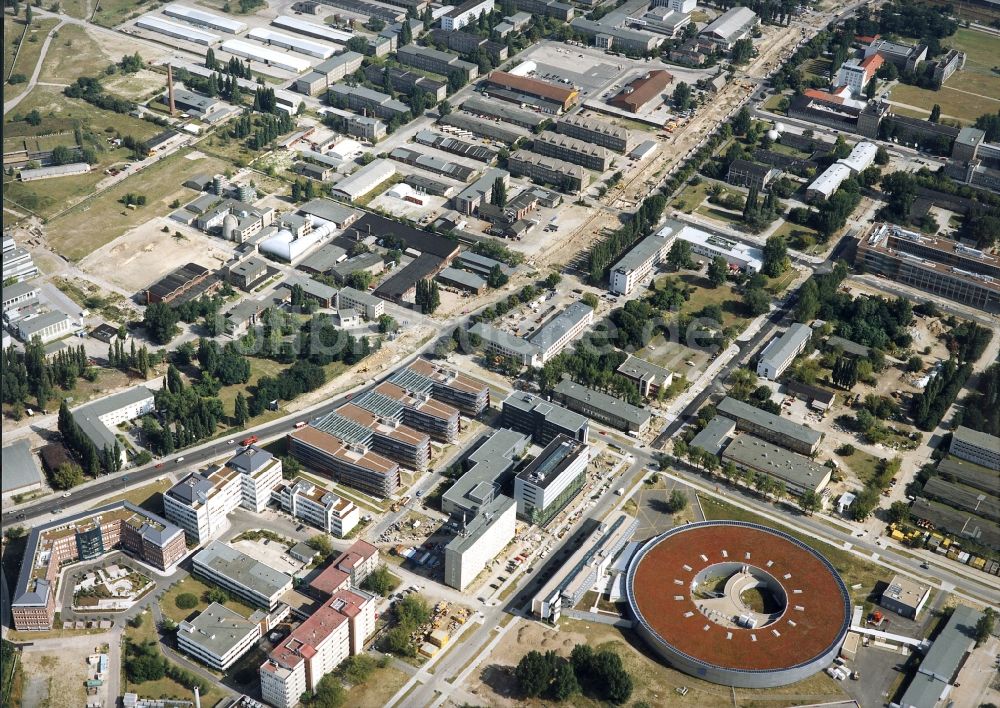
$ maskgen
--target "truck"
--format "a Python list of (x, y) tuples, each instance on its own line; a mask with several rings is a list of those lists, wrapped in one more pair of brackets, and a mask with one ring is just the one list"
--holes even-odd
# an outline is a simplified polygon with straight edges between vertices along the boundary
[(300, 429), (306, 426), (307, 423), (304, 421), (300, 421), (295, 423), (294, 428), (296, 429)]
[(255, 435), (251, 435), (241, 441), (240, 440), (240, 445), (246, 447), (258, 442), (259, 438)]
[(623, 496), (625, 491), (624, 487), (619, 487), (619, 488), (615, 490), (615, 494), (618, 496)]

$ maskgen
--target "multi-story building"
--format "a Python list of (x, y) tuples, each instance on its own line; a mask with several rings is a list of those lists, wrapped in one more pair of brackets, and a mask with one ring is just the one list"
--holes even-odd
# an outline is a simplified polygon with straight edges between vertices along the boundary
[(378, 415), (395, 418), (415, 429), (426, 433), (439, 442), (452, 442), (456, 440), (461, 429), (459, 409), (435, 399), (427, 391), (405, 389), (398, 384), (385, 381), (354, 401), (357, 405)]
[(952, 434), (952, 438), (949, 449), (950, 454), (978, 465), (1000, 471), (1000, 437), (995, 436), (959, 425)]
[(875, 75), (884, 62), (883, 58), (876, 53), (861, 60), (855, 59), (849, 59), (841, 65), (834, 81), (834, 86), (847, 86), (855, 96), (859, 96), (864, 93), (865, 88)]
[(544, 525), (563, 509), (581, 490), (586, 480), (586, 473), (590, 458), (590, 448), (587, 444), (563, 435), (557, 435), (532, 462), (515, 477), (514, 496), (517, 507), (517, 516), (533, 524)]
[(294, 89), (302, 94), (315, 96), (325, 91), (332, 85), (346, 76), (352, 74), (361, 68), (364, 55), (351, 51), (346, 51), (322, 62), (314, 67), (313, 71), (296, 80), (293, 84)]
[(249, 619), (221, 604), (213, 602), (194, 619), (182, 621), (178, 626), (176, 637), (178, 649), (218, 671), (226, 671), (242, 656), (253, 647), (261, 637), (267, 613), (260, 610), (255, 611)]
[(936, 85), (940, 86), (957, 71), (963, 69), (966, 61), (966, 53), (955, 49), (951, 49), (943, 56), (931, 62), (931, 73), (932, 79)]
[(996, 311), (1000, 306), (1000, 258), (949, 239), (934, 238), (904, 229), (894, 224), (876, 223), (859, 242), (855, 263), (867, 272), (883, 275), (897, 282), (989, 311)]
[(390, 412), (378, 414), (353, 403), (347, 403), (334, 411), (312, 421), (312, 426), (349, 443), (361, 445), (374, 451), (411, 469), (422, 471), (427, 468), (431, 456), (429, 436), (402, 423), (403, 411), (398, 405)]
[(229, 279), (230, 283), (245, 291), (249, 292), (257, 285), (264, 280), (268, 272), (267, 264), (263, 259), (253, 256), (251, 256), (230, 267), (229, 270)]
[(543, 132), (533, 140), (533, 150), (541, 155), (556, 158), (604, 173), (611, 165), (611, 156), (607, 149), (588, 142), (567, 136), (549, 132)]
[(575, 14), (575, 7), (567, 3), (561, 2), (558, 0), (514, 0), (514, 4), (517, 10), (541, 16), (550, 17), (564, 22), (568, 22), (572, 20)]
[(392, 161), (384, 158), (378, 158), (338, 182), (331, 191), (335, 195), (353, 201), (369, 193), (393, 177), (396, 173), (396, 169)]
[(484, 506), (497, 498), (509, 472), (514, 468), (517, 457), (524, 453), (529, 443), (528, 437), (521, 432), (500, 428), (483, 441), (465, 460), (466, 470), (442, 496), (441, 507), (443, 512), (452, 516), (468, 519), (476, 516)]
[(183, 528), (190, 542), (200, 544), (215, 536), (227, 526), (227, 516), (239, 506), (260, 514), (270, 501), (273, 490), (282, 481), (282, 462), (269, 452), (252, 445), (238, 452), (224, 464), (213, 465), (200, 472), (192, 472), (166, 492), (163, 498), (165, 514), (169, 520)]
[(573, 439), (586, 443), (589, 436), (589, 422), (586, 417), (526, 392), (514, 391), (503, 401), (501, 423), (505, 427), (531, 436), (535, 444), (546, 445), (559, 435), (564, 435)]
[(244, 554), (219, 541), (214, 540), (192, 558), (192, 572), (220, 586), (250, 605), (259, 607), (270, 612), (276, 609), (281, 598), (292, 586), (291, 577)]
[(738, 429), (747, 432), (763, 440), (789, 449), (804, 455), (812, 455), (818, 447), (823, 434), (804, 425), (798, 424), (728, 396), (717, 405), (717, 412), (735, 421)]
[(391, 496), (400, 486), (399, 465), (359, 444), (351, 444), (312, 426), (306, 426), (290, 433), (288, 437), (289, 452), (311, 469), (329, 475), (335, 480), (374, 496), (385, 497)]
[(346, 573), (353, 585), (359, 586), (367, 576), (377, 569), (379, 565), (379, 553), (378, 548), (364, 540), (358, 539), (339, 556), (332, 564), (338, 571)]
[(530, 104), (544, 112), (556, 114), (569, 110), (578, 100), (579, 92), (575, 87), (568, 87), (542, 80), (501, 71), (493, 71), (486, 78), (484, 85), (484, 92), (491, 97), (519, 104)]
[(374, 64), (364, 67), (364, 72), (369, 81), (379, 86), (388, 85), (392, 90), (405, 95), (411, 95), (417, 88), (431, 96), (435, 102), (443, 100), (447, 97), (448, 86), (447, 82), (431, 79), (418, 72), (409, 71), (393, 67), (385, 67)]
[(730, 165), (727, 176), (727, 181), (732, 185), (750, 188), (755, 188), (761, 191), (766, 190), (770, 183), (781, 175), (781, 171), (768, 165), (764, 165), (741, 159), (734, 159)]
[(544, 156), (536, 152), (520, 149), (511, 154), (508, 159), (508, 168), (513, 176), (526, 176), (540, 183), (553, 186), (563, 192), (573, 194), (580, 192), (588, 181), (588, 175), (582, 167), (559, 159)]
[(353, 309), (359, 311), (367, 321), (377, 320), (384, 312), (385, 302), (379, 298), (351, 287), (343, 287), (338, 294), (338, 306), (342, 309)]
[(562, 351), (567, 345), (581, 335), (593, 323), (593, 309), (581, 302), (574, 302), (540, 327), (527, 339), (500, 330), (485, 322), (478, 323), (469, 330), (480, 337), (486, 349), (496, 354), (509, 358), (523, 365), (539, 367)]
[(2, 311), (4, 315), (12, 311), (15, 311), (38, 302), (38, 289), (36, 286), (24, 281), (19, 281), (2, 288)]
[(793, 495), (800, 496), (807, 492), (820, 493), (830, 481), (833, 470), (812, 460), (808, 457), (788, 450), (754, 436), (744, 434), (735, 436), (722, 452), (722, 459), (727, 462), (733, 462), (738, 469), (764, 474), (785, 485), (786, 490)]
[(453, 54), (428, 47), (410, 44), (398, 49), (396, 53), (397, 60), (402, 64), (448, 77), (454, 72), (459, 72), (468, 81), (478, 77), (478, 65), (463, 60)]
[(29, 252), (22, 248), (17, 246), (13, 238), (5, 235), (2, 242), (2, 272), (3, 282), (7, 282), (12, 279), (21, 281), (38, 275), (38, 271)]
[(447, 30), (458, 30), (477, 20), (481, 15), (491, 13), (494, 8), (494, 0), (465, 0), (460, 4), (455, 6), (441, 17), (441, 28)]
[(183, 531), (164, 519), (123, 500), (56, 520), (35, 525), (28, 536), (20, 569), (12, 594), (11, 611), (14, 627), (17, 631), (42, 631), (52, 629), (57, 606), (63, 566), (78, 561), (90, 561), (118, 549), (126, 552), (139, 561), (164, 571), (172, 569), (187, 553)]
[(376, 142), (386, 136), (388, 128), (384, 122), (372, 116), (359, 116), (353, 115), (345, 117), (345, 130), (346, 134), (354, 137), (359, 137), (372, 143)]
[(44, 344), (60, 339), (69, 335), (77, 326), (72, 317), (60, 311), (51, 311), (21, 319), (17, 325), (19, 338), (26, 343), (37, 337)]
[(556, 129), (560, 133), (622, 153), (630, 152), (635, 146), (637, 142), (634, 135), (626, 128), (596, 119), (585, 117), (578, 114), (574, 114), (560, 119), (556, 125)]
[(442, 29), (435, 29), (430, 32), (428, 37), (429, 43), (445, 47), (466, 56), (481, 53), (489, 57), (498, 64), (506, 60), (509, 55), (509, 50), (506, 44), (483, 38), (470, 32), (450, 31)]
[(432, 396), (459, 409), (461, 413), (469, 417), (479, 417), (490, 405), (490, 388), (486, 383), (457, 370), (420, 358), (390, 376), (389, 381), (409, 390), (429, 391)]
[(553, 397), (570, 409), (593, 419), (629, 433), (639, 435), (645, 433), (649, 426), (651, 415), (648, 410), (630, 404), (616, 397), (580, 385), (565, 377), (553, 388)]
[(669, 388), (673, 381), (674, 374), (669, 370), (630, 354), (626, 361), (621, 364), (616, 371), (623, 376), (636, 384), (641, 396), (646, 398), (657, 395), (660, 390)]
[(464, 523), (454, 538), (445, 547), (445, 559), (444, 580), (445, 584), (461, 591), (466, 589), (480, 573), (514, 538), (516, 527), (516, 503), (509, 497), (500, 495), (482, 506), (477, 514), (468, 523)]
[(297, 477), (289, 481), (277, 485), (272, 492), (273, 498), (283, 510), (294, 517), (337, 537), (343, 538), (353, 530), (360, 520), (360, 510), (354, 503), (301, 477)]
[(473, 215), (483, 203), (488, 200), (488, 196), (491, 192), (493, 186), (498, 178), (506, 187), (509, 183), (509, 172), (498, 168), (488, 168), (481, 177), (458, 193), (453, 199), (453, 207), (462, 214)]
[(631, 293), (634, 288), (652, 274), (654, 268), (665, 259), (682, 225), (678, 222), (668, 221), (666, 225), (657, 232), (644, 238), (612, 267), (609, 279), (609, 289), (611, 293), (627, 295)]
[(767, 345), (758, 358), (757, 371), (758, 375), (770, 380), (776, 380), (806, 347), (810, 341), (812, 334), (811, 328), (804, 324), (794, 323), (780, 336), (775, 338)]
[(107, 450), (113, 451), (117, 450), (122, 464), (126, 462), (124, 447), (120, 445), (114, 431), (118, 425), (151, 413), (155, 410), (155, 403), (152, 391), (143, 386), (137, 386), (120, 393), (100, 399), (71, 410), (72, 417), (83, 433), (94, 445), (98, 451)]
[(928, 51), (928, 46), (922, 44), (916, 45), (907, 45), (875, 37), (865, 50), (865, 59), (878, 55), (885, 61), (892, 63), (901, 71), (914, 71), (920, 63), (926, 59)]
[(383, 120), (401, 119), (409, 113), (410, 107), (386, 94), (360, 86), (351, 86), (344, 84), (334, 84), (329, 87), (328, 94), (331, 105), (338, 106), (343, 106), (355, 111), (371, 114)]

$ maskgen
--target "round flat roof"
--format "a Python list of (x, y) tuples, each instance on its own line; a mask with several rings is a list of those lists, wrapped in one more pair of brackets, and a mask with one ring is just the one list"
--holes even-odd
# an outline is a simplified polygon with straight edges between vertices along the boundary
[[(842, 642), (850, 621), (850, 602), (847, 589), (836, 570), (820, 554), (786, 534), (760, 525), (733, 521), (700, 522), (675, 528), (648, 542), (634, 557), (628, 570), (627, 587), (628, 600), (635, 618), (646, 624), (667, 652), (676, 652), (705, 665), (736, 671), (780, 671), (806, 664), (826, 654), (836, 644)], [(770, 574), (782, 587), (788, 601), (781, 616), (765, 626), (752, 629), (719, 625), (701, 612), (692, 594), (692, 583), (697, 575), (714, 564), (746, 564)]]

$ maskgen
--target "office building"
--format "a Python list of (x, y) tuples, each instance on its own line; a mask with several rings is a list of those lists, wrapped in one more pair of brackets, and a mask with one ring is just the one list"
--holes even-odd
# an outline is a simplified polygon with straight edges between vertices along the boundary
[(894, 224), (876, 223), (859, 242), (854, 263), (866, 272), (883, 275), (896, 282), (988, 311), (996, 311), (1000, 306), (1000, 258), (949, 239), (931, 237), (907, 230)]
[(586, 417), (527, 392), (514, 391), (503, 401), (502, 410), (501, 425), (530, 436), (535, 444), (546, 445), (560, 434), (582, 442), (587, 442), (589, 437), (589, 422)]
[(366, 115), (373, 115), (383, 120), (401, 119), (409, 114), (410, 107), (386, 94), (360, 86), (352, 86), (345, 84), (339, 83), (330, 86), (328, 90), (328, 97), (331, 105), (338, 107), (345, 107), (357, 112), (362, 112)]
[(499, 179), (505, 186), (509, 185), (510, 174), (506, 171), (498, 168), (489, 168), (484, 171), (481, 177), (458, 193), (453, 199), (452, 204), (456, 210), (465, 215), (473, 215), (484, 202), (488, 202), (494, 183)]
[(448, 31), (458, 30), (478, 20), (481, 15), (491, 13), (494, 8), (494, 0), (467, 0), (453, 7), (445, 14), (441, 16), (441, 28)]
[(731, 268), (740, 270), (750, 274), (757, 272), (763, 267), (763, 253), (761, 249), (689, 226), (684, 226), (677, 233), (677, 237), (686, 241), (690, 244), (693, 253), (704, 256), (710, 260), (718, 256), (723, 257)]
[(11, 284), (3, 288), (2, 293), (2, 311), (4, 315), (8, 314), (38, 303), (38, 287), (22, 280)]
[(727, 182), (735, 186), (758, 189), (760, 191), (766, 190), (772, 181), (776, 179), (781, 175), (781, 171), (773, 167), (738, 158), (731, 162), (727, 175)]
[(736, 429), (736, 422), (724, 416), (718, 415), (711, 419), (707, 425), (690, 441), (689, 448), (697, 448), (717, 457), (721, 457), (722, 450), (730, 440), (734, 437)]
[(282, 482), (275, 487), (272, 493), (273, 498), (285, 512), (290, 514), (294, 517), (339, 538), (344, 538), (356, 527), (360, 519), (360, 510), (353, 502), (321, 487), (302, 477), (297, 477), (287, 482)]
[(276, 609), (280, 599), (292, 586), (292, 580), (290, 576), (250, 557), (217, 540), (213, 540), (192, 558), (192, 573), (220, 586), (247, 604), (271, 611)]
[(397, 383), (385, 381), (354, 401), (359, 406), (381, 416), (392, 416), (414, 429), (427, 433), (434, 439), (440, 442), (452, 442), (456, 440), (461, 429), (460, 414), (457, 408), (435, 399), (426, 391), (422, 391), (419, 387), (414, 390), (404, 388)]
[(124, 551), (138, 561), (163, 571), (170, 571), (187, 553), (183, 531), (158, 516), (125, 501), (120, 501), (51, 521), (37, 523), (31, 528), (25, 547), (23, 558), (11, 598), (11, 611), (14, 629), (21, 631), (44, 631), (52, 629), (56, 611), (62, 607), (60, 588), (63, 566), (79, 561), (91, 561), (115, 550)]
[(922, 61), (926, 60), (928, 49), (926, 45), (907, 45), (897, 42), (889, 41), (875, 36), (865, 50), (865, 60), (875, 55), (879, 56), (885, 61), (892, 63), (901, 71), (913, 72)]
[(493, 71), (485, 78), (484, 91), (489, 96), (517, 104), (529, 104), (544, 112), (556, 114), (569, 110), (578, 100), (579, 92), (575, 87), (558, 84), (542, 80), (501, 71)]
[(514, 538), (516, 527), (516, 503), (509, 497), (500, 495), (481, 506), (478, 514), (460, 528), (455, 537), (445, 547), (445, 559), (444, 580), (445, 584), (461, 591), (466, 589), (482, 571)]
[(646, 410), (630, 404), (616, 397), (580, 385), (567, 378), (563, 378), (553, 390), (553, 398), (570, 409), (602, 423), (637, 436), (644, 434), (648, 428), (651, 420), (651, 414)]
[(332, 412), (311, 421), (310, 426), (330, 434), (350, 444), (360, 445), (411, 469), (421, 471), (427, 468), (431, 456), (429, 436), (402, 423), (404, 408), (400, 405), (389, 401), (389, 407), (381, 409), (377, 413), (353, 403), (346, 403)]
[(534, 139), (532, 147), (535, 152), (541, 155), (556, 158), (600, 172), (606, 171), (611, 165), (612, 157), (608, 150), (604, 148), (585, 141), (551, 132), (543, 132)]
[(153, 412), (155, 409), (154, 394), (144, 386), (137, 386), (120, 393), (100, 399), (71, 410), (72, 417), (83, 433), (94, 445), (98, 451), (106, 450), (117, 451), (123, 465), (127, 460), (124, 448), (119, 442), (113, 430), (120, 424), (132, 420)]
[(792, 325), (783, 333), (768, 344), (759, 356), (757, 366), (757, 374), (769, 380), (777, 380), (798, 355), (805, 350), (811, 339), (812, 329), (806, 325), (797, 323)]
[(3, 236), (2, 271), (3, 282), (14, 280), (19, 282), (38, 275), (38, 271), (29, 252), (22, 248), (16, 246), (15, 241), (10, 236)]
[(664, 95), (673, 78), (669, 72), (662, 70), (654, 70), (646, 73), (625, 85), (620, 93), (607, 102), (611, 105), (633, 113), (639, 113), (651, 102), (655, 102), (656, 106), (662, 103)]
[(384, 498), (392, 495), (400, 486), (399, 465), (362, 445), (348, 443), (329, 433), (324, 432), (312, 426), (307, 426), (291, 432), (288, 437), (289, 452), (310, 469), (331, 476), (334, 480), (375, 496)]
[(229, 279), (230, 283), (247, 292), (251, 291), (267, 277), (268, 270), (266, 262), (262, 259), (257, 257), (251, 256), (230, 267), (229, 272)]
[(785, 485), (785, 489), (791, 494), (800, 496), (807, 492), (820, 493), (830, 481), (833, 470), (812, 460), (804, 455), (797, 454), (754, 436), (744, 434), (735, 436), (722, 452), (722, 461), (733, 462), (738, 469), (764, 474)]
[(557, 435), (532, 462), (515, 477), (514, 495), (517, 506), (517, 516), (533, 524), (545, 525), (557, 514), (580, 492), (586, 480), (587, 467), (590, 460), (590, 448), (587, 444), (563, 435)]
[[(691, 15), (674, 11), (666, 7), (654, 7), (645, 12), (640, 16), (626, 18), (626, 25), (630, 28), (663, 35), (671, 39), (677, 38), (681, 31), (691, 24)], [(618, 106), (634, 112), (631, 102), (625, 101)], [(656, 95), (659, 95), (660, 90), (656, 90)]]
[(350, 287), (343, 287), (338, 294), (338, 306), (343, 309), (353, 309), (359, 311), (366, 320), (370, 321), (377, 320), (384, 312), (384, 301), (368, 293), (360, 291)]
[(46, 313), (30, 316), (20, 320), (17, 324), (19, 338), (26, 344), (36, 337), (44, 344), (60, 339), (69, 335), (77, 326), (72, 317), (60, 311), (51, 311)]
[(443, 512), (454, 517), (472, 518), (479, 513), (483, 506), (496, 499), (508, 474), (514, 468), (516, 460), (528, 448), (529, 440), (524, 433), (500, 427), (483, 441), (465, 460), (466, 470), (442, 496), (441, 507)]
[(749, 433), (765, 441), (773, 443), (804, 455), (812, 455), (818, 447), (823, 434), (808, 427), (767, 412), (728, 396), (717, 405), (717, 412), (735, 421), (738, 429)]
[(1000, 437), (995, 436), (968, 428), (964, 426), (959, 426), (953, 431), (949, 451), (951, 455), (995, 471), (1000, 471)]
[(930, 594), (930, 586), (920, 583), (908, 577), (896, 573), (882, 593), (879, 604), (883, 607), (901, 616), (914, 620), (918, 619), (921, 612)]
[(433, 397), (459, 409), (463, 415), (476, 418), (490, 406), (490, 388), (486, 383), (457, 370), (420, 357), (407, 366), (398, 370), (389, 380), (405, 389), (429, 391)]
[(221, 604), (214, 602), (193, 619), (180, 622), (175, 635), (178, 649), (217, 671), (226, 671), (241, 657), (256, 645), (261, 637), (262, 629), (266, 616), (261, 610), (255, 611), (251, 617), (247, 618)]
[(544, 185), (551, 185), (563, 193), (574, 194), (580, 192), (589, 180), (588, 174), (582, 167), (563, 160), (545, 156), (535, 152), (519, 149), (510, 155), (508, 159), (508, 168), (513, 176), (525, 176)]
[(707, 26), (699, 33), (699, 37), (704, 38), (716, 44), (728, 52), (738, 40), (749, 37), (753, 28), (758, 24), (759, 20), (756, 14), (746, 7), (733, 7)]
[(616, 371), (629, 380), (636, 384), (641, 396), (648, 398), (658, 395), (661, 390), (668, 389), (673, 382), (674, 374), (669, 370), (630, 354), (626, 361), (621, 364)]
[(200, 472), (192, 472), (166, 492), (163, 497), (165, 514), (169, 520), (183, 528), (190, 542), (200, 544), (217, 535), (227, 524), (226, 517), (238, 506), (260, 514), (270, 501), (273, 490), (282, 481), (282, 461), (266, 451), (252, 445), (243, 449), (223, 464), (213, 465)]
[(609, 278), (609, 291), (615, 294), (629, 295), (635, 287), (646, 280), (653, 272), (655, 267), (665, 259), (682, 225), (678, 222), (668, 221), (666, 225), (657, 232), (644, 238), (612, 267)]
[(556, 124), (556, 130), (560, 133), (622, 153), (630, 152), (635, 146), (637, 141), (634, 135), (626, 128), (596, 119), (585, 117), (578, 114), (562, 117)]
[[(468, 81), (478, 77), (478, 65), (461, 59), (455, 55), (429, 47), (425, 47), (414, 44), (409, 44), (398, 49), (396, 53), (396, 58), (401, 64), (448, 77), (454, 72), (458, 72)], [(488, 1), (492, 4), (492, 0)]]
[(844, 181), (852, 175), (849, 167), (839, 162), (831, 165), (813, 180), (807, 187), (806, 194), (809, 199), (814, 200), (827, 199), (836, 192)]

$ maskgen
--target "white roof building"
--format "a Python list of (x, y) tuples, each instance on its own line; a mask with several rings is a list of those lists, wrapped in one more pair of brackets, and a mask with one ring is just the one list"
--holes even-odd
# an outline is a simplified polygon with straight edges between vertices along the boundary
[(838, 163), (846, 166), (851, 170), (852, 174), (858, 174), (866, 169), (873, 164), (877, 151), (877, 146), (873, 143), (865, 141), (858, 143), (852, 150), (849, 156), (838, 161)]
[(305, 21), (295, 17), (282, 15), (272, 20), (272, 25), (313, 37), (324, 40), (344, 44), (353, 37), (353, 33), (340, 30), (327, 26)]
[(164, 14), (180, 19), (189, 23), (206, 27), (231, 34), (238, 34), (246, 31), (247, 25), (242, 22), (176, 3), (172, 3), (164, 8)]
[(747, 7), (734, 7), (722, 15), (702, 30), (700, 36), (708, 38), (723, 45), (728, 48), (738, 40), (746, 37), (749, 33), (750, 29), (756, 25), (758, 21), (757, 15)]
[(221, 36), (196, 29), (188, 25), (182, 25), (154, 15), (146, 15), (137, 20), (136, 25), (140, 28), (174, 38), (192, 42), (198, 44), (208, 46), (216, 44), (221, 41)]
[(807, 188), (807, 195), (811, 197), (816, 197), (829, 198), (851, 174), (851, 169), (846, 165), (839, 162), (833, 164), (817, 177)]
[(266, 65), (298, 73), (306, 71), (311, 65), (307, 60), (246, 42), (238, 39), (224, 41), (222, 50), (233, 55), (265, 63)]
[(730, 265), (734, 265), (750, 273), (759, 271), (762, 267), (763, 261), (763, 254), (761, 249), (689, 226), (685, 226), (678, 232), (677, 237), (690, 243), (694, 253), (710, 258), (721, 256), (725, 258)]
[(246, 36), (251, 39), (290, 50), (320, 59), (326, 59), (332, 56), (336, 51), (333, 47), (314, 41), (276, 31), (266, 28), (254, 28)]
[(396, 174), (396, 168), (391, 160), (381, 158), (373, 161), (343, 180), (334, 187), (333, 192), (352, 201), (370, 192)]

